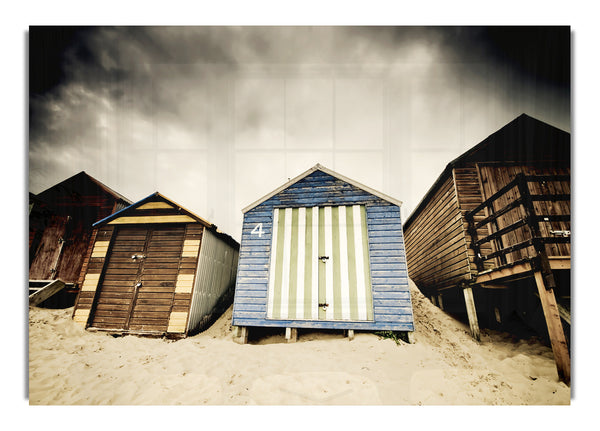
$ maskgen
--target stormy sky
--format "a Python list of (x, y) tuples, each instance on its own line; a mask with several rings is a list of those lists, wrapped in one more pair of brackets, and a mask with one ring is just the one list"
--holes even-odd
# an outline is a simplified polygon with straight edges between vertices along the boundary
[(571, 133), (570, 102), (570, 27), (375, 27), (29, 27), (29, 191), (37, 193), (82, 170), (134, 201), (157, 191), (213, 223), (239, 240), (242, 220), (241, 209), (318, 163), (402, 201), (402, 217), (404, 221), (448, 163), (523, 112)]

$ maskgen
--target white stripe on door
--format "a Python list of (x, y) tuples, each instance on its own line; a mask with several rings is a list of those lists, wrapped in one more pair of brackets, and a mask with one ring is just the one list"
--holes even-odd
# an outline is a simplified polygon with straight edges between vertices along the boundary
[(365, 272), (363, 256), (366, 251), (363, 250), (363, 235), (366, 235), (366, 232), (362, 232), (361, 213), (361, 209), (360, 205), (353, 205), (353, 219), (355, 240), (356, 258), (357, 297), (358, 313), (358, 320), (367, 320), (365, 289), (366, 287), (364, 282), (365, 278)]

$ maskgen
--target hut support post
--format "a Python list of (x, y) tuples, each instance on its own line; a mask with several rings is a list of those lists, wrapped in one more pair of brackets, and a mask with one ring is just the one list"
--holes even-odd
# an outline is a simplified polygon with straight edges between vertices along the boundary
[(474, 300), (472, 289), (471, 287), (465, 287), (463, 290), (464, 298), (469, 321), (470, 329), (472, 337), (479, 341), (480, 341), (480, 334), (478, 322)]
[(297, 328), (286, 328), (285, 338), (287, 343), (295, 343), (297, 340)]
[(540, 271), (536, 271), (534, 275), (547, 326), (559, 378), (561, 380), (568, 384), (570, 383), (570, 358), (567, 343), (564, 334), (559, 311), (553, 289), (547, 288), (544, 282), (544, 277)]
[(354, 339), (355, 335), (354, 330), (352, 329), (348, 329), (347, 334), (347, 336), (350, 342), (351, 341)]
[(248, 328), (244, 326), (245, 327), (237, 327), (234, 331), (234, 338), (233, 338), (236, 343), (243, 344), (247, 344), (248, 336)]
[(414, 331), (408, 331), (406, 332), (408, 343), (411, 344), (415, 344), (415, 338)]
[(439, 296), (438, 294), (438, 305), (441, 310), (444, 310), (443, 302), (441, 293)]

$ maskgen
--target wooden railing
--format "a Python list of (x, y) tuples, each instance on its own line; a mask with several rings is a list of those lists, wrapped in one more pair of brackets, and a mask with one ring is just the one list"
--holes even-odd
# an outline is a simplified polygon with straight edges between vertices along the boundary
[[(540, 222), (570, 222), (571, 214), (537, 214), (534, 207), (534, 202), (545, 201), (570, 201), (570, 194), (530, 194), (528, 183), (534, 182), (541, 183), (552, 181), (570, 181), (570, 175), (525, 175), (521, 172), (509, 183), (475, 208), (464, 215), (468, 225), (468, 232), (471, 238), (471, 247), (474, 251), (475, 256), (474, 260), (479, 272), (484, 271), (484, 262), (497, 258), (499, 263), (493, 269), (500, 269), (513, 265), (518, 262), (508, 262), (507, 254), (529, 247), (533, 247), (537, 255), (524, 260), (533, 260), (547, 279), (551, 287), (555, 287), (545, 247), (546, 244), (559, 244), (570, 243), (570, 231), (553, 231), (554, 237), (542, 236), (539, 225)], [(502, 240), (505, 235), (523, 227), (529, 231), (529, 238), (519, 242), (505, 245)], [(516, 222), (499, 229), (498, 218), (512, 210), (522, 207), (521, 216)], [(514, 189), (518, 190), (517, 198), (500, 209), (494, 209), (494, 202)], [(495, 241), (497, 250), (482, 256), (481, 247), (485, 243)], [(491, 224), (493, 233), (479, 239), (477, 230)], [(475, 216), (487, 207), (489, 215), (475, 223)]]

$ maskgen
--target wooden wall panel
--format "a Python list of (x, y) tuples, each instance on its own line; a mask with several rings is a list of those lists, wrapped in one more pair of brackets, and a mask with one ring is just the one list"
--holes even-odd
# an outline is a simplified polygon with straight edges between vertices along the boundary
[[(479, 165), (485, 196), (488, 197), (503, 187), (515, 178), (517, 174), (522, 173), (526, 175), (570, 175), (570, 169), (566, 168), (534, 166), (530, 165), (519, 165), (483, 164)], [(535, 213), (539, 215), (571, 215), (570, 201), (541, 201), (534, 204)], [(543, 184), (533, 183), (528, 184), (530, 194), (570, 194), (570, 181), (549, 181)], [(505, 247), (532, 238), (528, 227), (522, 227), (501, 237)], [(553, 237), (551, 231), (570, 230), (570, 222), (553, 222), (539, 222), (540, 233), (546, 237)], [(523, 209), (519, 207), (498, 218), (498, 227), (503, 228), (525, 217)], [(547, 244), (546, 253), (550, 256), (570, 256), (570, 244)], [(536, 255), (533, 246), (507, 254), (507, 259), (509, 263), (522, 258)], [(496, 201), (494, 208), (499, 209), (519, 197), (518, 189), (514, 188)]]
[[(304, 327), (340, 329), (344, 328), (374, 330), (387, 330), (410, 331), (414, 330), (408, 282), (404, 244), (399, 207), (335, 177), (317, 170), (248, 211), (244, 215), (244, 220), (235, 293), (233, 316), (233, 325), (241, 326)], [(273, 208), (355, 205), (366, 205), (367, 225), (374, 309), (374, 322), (359, 322), (312, 320), (266, 320), (266, 307), (272, 236)], [(260, 231), (256, 228), (260, 223)]]
[[(482, 188), (476, 164), (470, 163), (463, 167), (453, 169), (453, 174), (455, 181), (457, 195), (461, 216), (465, 240), (469, 258), (470, 269), (473, 274), (477, 272), (477, 267), (474, 258), (474, 251), (470, 248), (471, 242), (471, 237), (468, 233), (468, 225), (464, 217), (465, 214), (473, 209), (483, 202), (482, 195)], [(482, 254), (489, 254), (496, 250), (493, 243), (485, 243), (480, 248)], [(482, 237), (487, 235), (492, 232), (485, 226), (477, 230), (478, 237)], [(476, 223), (484, 219), (489, 214), (484, 210), (474, 218)], [(492, 261), (484, 262), (484, 270), (491, 268), (496, 264)]]
[(465, 239), (465, 231), (459, 208), (453, 176), (448, 176), (423, 209), (418, 216), (404, 233), (406, 244), (409, 277), (425, 292), (431, 292), (453, 286), (463, 280), (471, 279), (468, 256)]

